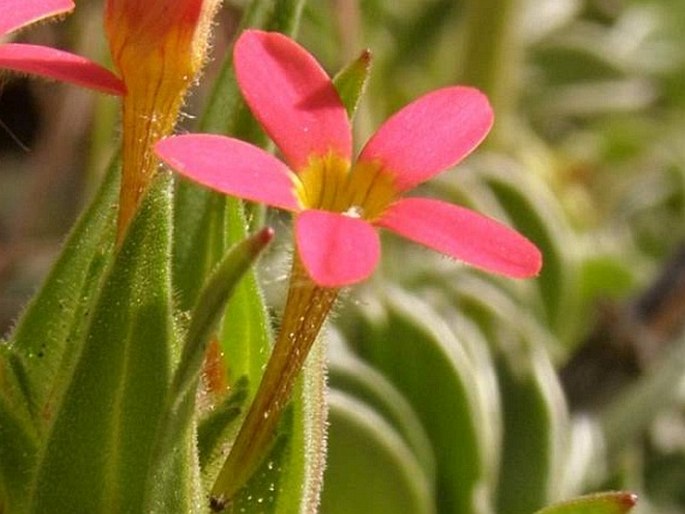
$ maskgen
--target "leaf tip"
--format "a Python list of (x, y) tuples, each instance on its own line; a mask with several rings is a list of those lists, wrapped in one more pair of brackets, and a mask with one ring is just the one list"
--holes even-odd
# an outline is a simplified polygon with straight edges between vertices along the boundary
[(626, 493), (621, 493), (617, 499), (620, 504), (626, 508), (626, 512), (636, 506), (638, 502), (638, 495), (634, 493), (628, 492), (624, 492)]
[(373, 55), (372, 51), (368, 48), (365, 48), (361, 53), (358, 59), (358, 60), (365, 68), (369, 68), (370, 66), (372, 61)]
[(272, 241), (275, 235), (275, 231), (272, 227), (268, 227), (268, 226), (261, 229), (255, 236), (255, 242), (260, 245), (260, 247), (266, 246), (268, 244)]

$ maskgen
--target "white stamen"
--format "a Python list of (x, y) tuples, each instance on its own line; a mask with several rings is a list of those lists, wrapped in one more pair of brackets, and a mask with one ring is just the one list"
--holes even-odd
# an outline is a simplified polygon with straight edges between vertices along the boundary
[(343, 215), (353, 218), (362, 218), (363, 214), (363, 207), (354, 205), (350, 207), (344, 212), (343, 211)]

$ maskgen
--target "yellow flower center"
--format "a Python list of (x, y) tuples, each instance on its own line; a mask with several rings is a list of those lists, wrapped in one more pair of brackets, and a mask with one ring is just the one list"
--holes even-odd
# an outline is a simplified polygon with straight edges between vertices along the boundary
[(377, 219), (398, 196), (393, 177), (383, 170), (381, 166), (375, 163), (363, 162), (350, 167), (349, 161), (329, 152), (326, 156), (311, 158), (307, 166), (297, 174), (295, 192), (302, 209), (318, 209), (341, 213), (353, 217), (361, 218), (371, 222)]

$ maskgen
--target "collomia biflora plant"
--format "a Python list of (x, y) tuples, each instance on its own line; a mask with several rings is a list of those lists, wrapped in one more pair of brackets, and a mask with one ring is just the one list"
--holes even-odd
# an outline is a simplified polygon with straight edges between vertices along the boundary
[[(481, 282), (484, 299), (498, 283), (522, 283), (539, 275), (544, 259), (538, 246), (507, 223), (455, 203), (449, 194), (434, 199), (425, 183), (461, 162), (484, 141), (495, 121), (492, 104), (480, 89), (462, 84), (432, 87), (394, 110), (356, 152), (351, 127), (371, 71), (371, 52), (363, 51), (331, 79), (315, 56), (294, 40), (305, 8), (303, 0), (258, 0), (221, 6), (219, 0), (105, 0), (101, 16), (113, 70), (66, 50), (14, 41), (19, 29), (81, 9), (70, 0), (0, 0), (1, 69), (61, 81), (117, 97), (121, 104), (116, 155), (90, 203), (71, 230), (50, 272), (0, 346), (0, 514), (260, 512), (264, 513), (365, 512), (459, 513), (518, 512), (516, 500), (500, 502), (483, 478), (497, 458), (495, 447), (485, 448), (477, 425), (451, 431), (452, 423), (483, 423), (482, 433), (491, 433), (486, 415), (468, 415), (492, 370), (448, 376), (447, 369), (464, 369), (475, 355), (487, 355), (487, 342), (464, 353), (429, 341), (445, 332), (439, 315), (426, 333), (415, 332), (413, 353), (400, 339), (384, 341), (382, 351), (374, 340), (382, 332), (369, 299), (358, 353), (333, 345), (353, 366), (332, 368), (333, 390), (327, 382), (326, 324), (335, 305), (343, 306), (369, 283), (387, 292), (389, 330), (412, 332), (411, 318), (430, 312), (380, 272), (380, 231), (395, 234), (457, 261), (501, 277)], [(254, 265), (274, 236), (273, 228), (258, 226), (260, 204), (292, 213), (292, 227), (275, 217), (290, 264), (283, 312), (272, 319)], [(527, 505), (544, 514), (625, 513), (637, 499), (628, 492), (607, 492), (571, 499), (546, 507), (540, 502)], [(456, 409), (415, 414), (389, 378), (399, 372), (415, 381), (414, 391), (433, 386), (436, 398), (448, 391)], [(202, 88), (205, 112), (194, 129), (173, 134), (191, 88)], [(390, 463), (392, 470), (378, 488), (343, 489), (359, 473), (368, 478)], [(210, 57), (212, 30), (231, 47), (212, 56), (223, 68), (200, 76)], [(350, 435), (369, 452), (351, 452), (341, 466), (338, 444)], [(440, 436), (425, 424), (424, 414), (445, 416)], [(358, 405), (340, 392), (342, 383), (367, 399)], [(416, 362), (435, 363), (430, 374), (414, 374)], [(219, 23), (219, 13), (241, 18), (238, 24)], [(464, 282), (463, 295), (473, 294), (473, 283)], [(326, 470), (329, 427), (332, 457)], [(454, 482), (444, 481), (452, 465)]]

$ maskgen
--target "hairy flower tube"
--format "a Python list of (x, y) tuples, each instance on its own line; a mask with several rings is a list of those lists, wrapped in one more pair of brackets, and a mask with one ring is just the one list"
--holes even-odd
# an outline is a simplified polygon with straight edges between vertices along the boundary
[[(120, 242), (154, 174), (158, 163), (151, 149), (154, 143), (172, 132), (186, 93), (206, 60), (211, 21), (221, 0), (108, 0), (105, 7), (105, 26), (113, 61), (121, 77), (82, 57), (49, 47), (11, 43), (0, 45), (0, 68), (39, 75), (123, 96), (123, 164), (117, 236)], [(70, 12), (74, 7), (73, 0), (0, 0), (0, 34), (5, 34), (42, 19)]]
[(106, 2), (105, 25), (113, 61), (127, 87), (123, 102), (123, 165), (117, 237), (121, 239), (155, 173), (158, 162), (152, 151), (152, 145), (161, 138), (171, 133), (179, 114), (186, 93), (205, 61), (212, 18), (219, 4), (219, 0), (110, 0)]
[[(13, 43), (0, 44), (0, 68), (16, 72), (31, 74), (75, 84), (115, 95), (123, 95), (125, 88), (122, 81), (110, 71), (80, 56), (54, 48), (37, 45)], [(73, 0), (0, 0), (0, 37), (5, 36), (17, 30), (44, 19), (68, 13), (74, 9)]]
[(542, 262), (540, 251), (523, 236), (491, 219), (468, 209), (433, 199), (403, 196), (411, 189), (460, 161), (484, 139), (494, 120), (486, 97), (474, 88), (454, 86), (433, 91), (412, 102), (386, 121), (353, 160), (350, 122), (342, 102), (327, 74), (307, 51), (282, 34), (250, 30), (243, 33), (234, 47), (234, 61), (238, 84), (250, 109), (282, 153), (285, 162), (248, 143), (217, 135), (185, 135), (166, 138), (155, 145), (159, 157), (183, 175), (220, 192), (294, 212), (296, 249), (289, 291), (280, 332), (255, 399), (213, 490), (215, 508), (220, 509), (245, 483), (267, 449), (279, 414), (288, 400), (297, 375), (341, 287), (369, 278), (379, 260), (380, 246), (377, 228), (384, 228), (454, 258), (494, 273), (521, 278), (537, 275)]

